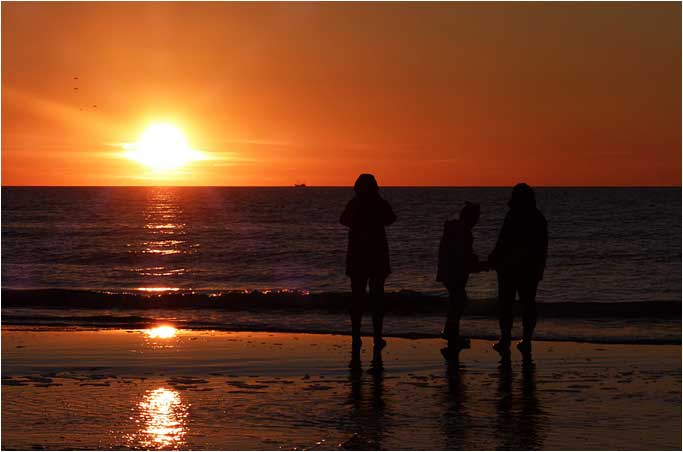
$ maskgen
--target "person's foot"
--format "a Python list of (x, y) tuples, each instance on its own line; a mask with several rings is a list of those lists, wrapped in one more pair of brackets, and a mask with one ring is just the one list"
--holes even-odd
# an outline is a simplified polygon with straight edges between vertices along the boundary
[(442, 355), (447, 362), (454, 362), (459, 360), (459, 351), (461, 350), (453, 350), (449, 347), (445, 347), (440, 350)]
[(469, 338), (459, 337), (454, 340), (449, 340), (448, 343), (447, 349), (451, 349), (453, 352), (457, 353), (463, 350), (471, 348), (471, 344)]
[(469, 349), (471, 348), (471, 344), (470, 339), (462, 337), (459, 337), (457, 341), (457, 345), (460, 350), (465, 349)]
[(524, 355), (531, 355), (531, 341), (524, 341), (524, 340), (517, 343), (516, 348)]
[(492, 348), (502, 356), (502, 357), (509, 356), (510, 352), (510, 343), (505, 341), (500, 341), (494, 344), (493, 344)]

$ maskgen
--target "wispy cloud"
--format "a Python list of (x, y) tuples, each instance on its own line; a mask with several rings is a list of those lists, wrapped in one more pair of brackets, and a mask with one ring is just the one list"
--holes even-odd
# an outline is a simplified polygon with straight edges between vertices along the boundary
[(297, 147), (296, 143), (280, 140), (258, 139), (229, 139), (220, 141), (221, 144), (240, 144), (253, 145), (264, 146), (287, 147)]

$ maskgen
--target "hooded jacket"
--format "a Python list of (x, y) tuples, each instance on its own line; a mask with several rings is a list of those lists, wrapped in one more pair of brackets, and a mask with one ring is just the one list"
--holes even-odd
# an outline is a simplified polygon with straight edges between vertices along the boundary
[(465, 223), (461, 220), (456, 219), (444, 222), (444, 228), (442, 237), (440, 242), (439, 249), (437, 276), (436, 280), (443, 283), (447, 286), (454, 285), (465, 285), (469, 274), (480, 270), (478, 258), (473, 250), (473, 238), (471, 230), (465, 227)]

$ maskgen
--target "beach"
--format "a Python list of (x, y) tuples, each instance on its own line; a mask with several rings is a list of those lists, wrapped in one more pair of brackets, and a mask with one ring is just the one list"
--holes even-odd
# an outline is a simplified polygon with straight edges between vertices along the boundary
[(364, 338), (362, 372), (349, 371), (350, 337), (339, 335), (255, 332), (227, 332), (163, 329), (144, 330), (25, 327), (2, 328), (2, 449), (499, 449), (681, 449), (681, 349), (679, 345), (632, 345), (555, 342), (535, 342), (533, 365), (524, 365), (515, 350), (510, 366), (501, 364), (489, 341), (473, 340), (471, 349), (462, 352), (459, 365), (447, 366), (438, 352), (443, 340), (388, 338), (383, 373), (370, 373), (371, 338)]
[(3, 2), (2, 7), (2, 139), (0, 179), (0, 450), (682, 450), (683, 244), (681, 156), (681, 5), (670, 2), (615, 2), (586, 5), (569, 2)]
[[(538, 188), (539, 203), (550, 220), (550, 254), (537, 299), (540, 321), (535, 331), (534, 365), (524, 365), (516, 349), (509, 365), (502, 365), (490, 344), (499, 337), (496, 272), (483, 272), (470, 277), (461, 333), (472, 340), (472, 348), (461, 353), (460, 365), (447, 366), (438, 350), (445, 345), (440, 336), (448, 305), (445, 288), (435, 278), (438, 244), (444, 221), (465, 200), (478, 200), (485, 208), (473, 236), (481, 259), (494, 247), (507, 209), (509, 188), (390, 187), (381, 190), (399, 218), (388, 230), (392, 273), (386, 281), (384, 334), (387, 338), (383, 373), (369, 373), (373, 339), (364, 338), (362, 372), (350, 372), (349, 282), (343, 270), (348, 236), (338, 217), (351, 195), (347, 188), (99, 187), (3, 187), (2, 258), (2, 448), (7, 449), (178, 449), (215, 450), (344, 449), (348, 450), (533, 449), (681, 449), (681, 330), (679, 189), (666, 188)], [(518, 339), (522, 332), (519, 320), (511, 333)], [(370, 319), (365, 320), (363, 332), (370, 332)]]

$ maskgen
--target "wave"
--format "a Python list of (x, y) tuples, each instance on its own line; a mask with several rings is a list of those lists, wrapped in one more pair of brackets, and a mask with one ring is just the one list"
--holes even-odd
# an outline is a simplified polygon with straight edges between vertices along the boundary
[[(205, 292), (183, 291), (148, 292), (139, 290), (127, 291), (107, 291), (56, 289), (20, 289), (2, 288), (2, 306), (16, 308), (34, 308), (58, 310), (71, 309), (103, 309), (132, 310), (161, 309), (165, 310), (186, 309), (204, 309), (230, 311), (263, 312), (277, 311), (301, 312), (342, 313), (347, 311), (351, 294), (334, 292), (312, 293), (294, 290)], [(539, 315), (547, 318), (626, 319), (654, 319), (675, 320), (681, 318), (681, 300), (665, 301), (597, 303), (577, 302), (537, 303)], [(401, 315), (441, 315), (446, 312), (448, 303), (447, 298), (410, 291), (398, 291), (385, 294), (385, 309), (388, 314)], [(495, 317), (497, 313), (496, 299), (470, 300), (463, 314), (471, 316)], [(514, 309), (521, 310), (521, 306), (516, 304)], [(3, 324), (8, 319), (4, 315)]]
[[(3, 315), (2, 324), (6, 326), (20, 326), (23, 330), (37, 328), (37, 332), (47, 327), (51, 329), (111, 329), (142, 330), (160, 325), (160, 320), (155, 317), (103, 315), (91, 316), (87, 315), (77, 316), (53, 316), (37, 315), (33, 316), (11, 315)], [(258, 332), (312, 334), (349, 335), (348, 328), (341, 328), (330, 325), (319, 325), (287, 326), (282, 324), (266, 322), (251, 322), (240, 319), (230, 322), (211, 322), (173, 319), (174, 327), (183, 330), (204, 330), (234, 332)], [(671, 345), (680, 345), (681, 340), (680, 336), (665, 334), (649, 337), (626, 335), (601, 335), (598, 331), (599, 326), (595, 325), (580, 332), (569, 333), (569, 331), (537, 332), (534, 339), (557, 342), (576, 342), (606, 344)], [(442, 337), (440, 333), (426, 331), (411, 332), (397, 330), (385, 332), (385, 337), (409, 339), (433, 339)], [(492, 321), (492, 328), (470, 331), (466, 335), (473, 339), (489, 340), (493, 341), (499, 338)], [(647, 330), (647, 324), (642, 327)]]

